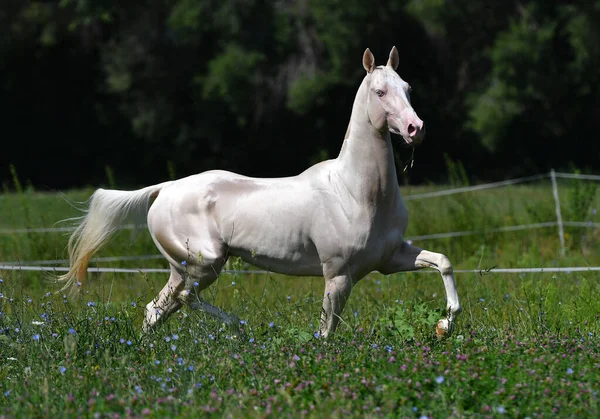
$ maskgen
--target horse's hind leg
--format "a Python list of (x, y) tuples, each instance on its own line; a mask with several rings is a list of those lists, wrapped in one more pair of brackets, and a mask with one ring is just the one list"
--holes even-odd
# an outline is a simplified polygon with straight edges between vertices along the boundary
[(171, 269), (171, 275), (167, 283), (156, 297), (146, 305), (145, 317), (143, 327), (143, 332), (148, 332), (167, 320), (170, 315), (179, 309), (185, 304), (189, 305), (193, 310), (201, 310), (220, 321), (231, 326), (239, 326), (239, 320), (236, 316), (229, 314), (205, 301), (200, 296), (200, 292), (212, 284), (218, 275), (218, 271), (215, 266), (193, 266), (188, 270), (194, 273), (182, 272), (174, 268)]
[(188, 283), (188, 291), (184, 302), (192, 309), (202, 311), (234, 329), (239, 329), (240, 322), (238, 317), (232, 314), (228, 313), (213, 305), (207, 302), (200, 297), (200, 292), (212, 284), (218, 276), (225, 262), (224, 258), (210, 264), (204, 264), (195, 267), (191, 276), (187, 279)]
[(156, 297), (149, 303), (146, 306), (145, 316), (143, 326), (143, 332), (149, 332), (158, 325), (164, 322), (172, 313), (176, 311), (182, 306), (182, 302), (179, 296), (185, 289), (186, 282), (180, 272), (171, 267), (171, 274), (167, 283)]

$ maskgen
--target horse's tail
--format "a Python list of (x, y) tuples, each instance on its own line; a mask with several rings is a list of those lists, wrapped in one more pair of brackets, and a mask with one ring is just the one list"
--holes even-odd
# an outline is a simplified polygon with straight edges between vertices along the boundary
[(77, 282), (80, 286), (86, 276), (88, 264), (93, 254), (101, 248), (115, 231), (128, 219), (139, 219), (145, 217), (149, 209), (151, 199), (157, 197), (161, 189), (172, 182), (167, 182), (134, 191), (126, 191), (97, 189), (89, 201), (89, 207), (85, 216), (79, 218), (81, 221), (72, 234), (68, 243), (68, 249), (70, 265), (69, 270), (66, 274), (59, 276), (57, 280), (66, 284), (60, 289), (63, 291)]

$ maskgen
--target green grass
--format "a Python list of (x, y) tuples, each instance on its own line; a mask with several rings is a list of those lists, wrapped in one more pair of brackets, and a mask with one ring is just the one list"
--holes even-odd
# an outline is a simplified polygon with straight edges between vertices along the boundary
[[(92, 274), (80, 296), (70, 300), (57, 293), (48, 273), (3, 270), (0, 276), (0, 414), (12, 417), (138, 416), (317, 417), (376, 416), (395, 417), (530, 416), (597, 416), (600, 385), (599, 273), (519, 274), (484, 273), (490, 267), (600, 266), (598, 230), (567, 228), (567, 253), (561, 257), (556, 228), (491, 234), (482, 231), (499, 226), (553, 221), (555, 214), (551, 191), (547, 183), (408, 202), (411, 219), (408, 237), (450, 231), (474, 230), (483, 232), (475, 236), (414, 242), (420, 246), (447, 254), (457, 269), (482, 269), (482, 273), (456, 274), (463, 310), (452, 338), (438, 342), (433, 329), (445, 306), (444, 288), (438, 273), (372, 274), (355, 286), (334, 340), (315, 339), (324, 284), (322, 278), (294, 278), (271, 274), (247, 275), (225, 274), (203, 295), (208, 301), (236, 314), (246, 322), (237, 336), (214, 320), (184, 307), (153, 335), (140, 334), (144, 306), (165, 283), (166, 274)], [(58, 195), (26, 192), (0, 197), (0, 229), (49, 227), (59, 220), (78, 213)], [(23, 261), (64, 258), (67, 236), (63, 233), (0, 234), (0, 261)], [(596, 191), (571, 182), (561, 184), (561, 202), (565, 220), (597, 222), (595, 209), (599, 203)], [(143, 229), (133, 236), (131, 231), (120, 232), (98, 256), (157, 254), (148, 234)], [(164, 260), (96, 263), (100, 267), (166, 267)], [(69, 200), (85, 201), (90, 191), (67, 193)], [(402, 189), (406, 195), (433, 188)], [(234, 261), (236, 269), (246, 265)]]

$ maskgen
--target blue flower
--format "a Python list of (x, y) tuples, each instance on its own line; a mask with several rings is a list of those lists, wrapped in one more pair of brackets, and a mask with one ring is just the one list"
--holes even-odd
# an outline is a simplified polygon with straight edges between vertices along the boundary
[(177, 334), (173, 334), (172, 337), (173, 340), (178, 340), (178, 335)]
[(34, 334), (33, 336), (33, 340), (38, 341), (39, 341), (40, 337), (40, 335), (38, 334)]
[(378, 346), (378, 345), (374, 343), (373, 345), (372, 343), (372, 348), (376, 349)]
[(248, 323), (244, 320), (240, 320), (240, 324), (243, 325), (247, 324)]
[(174, 344), (171, 345), (171, 350), (174, 351), (177, 349), (177, 346)]
[(189, 367), (188, 365), (188, 370), (191, 371), (195, 370), (194, 369), (194, 368), (191, 364)]
[(199, 285), (199, 283), (198, 282), (194, 282), (193, 285), (194, 287), (198, 287)]
[(575, 371), (571, 368), (568, 368), (566, 371), (567, 374), (573, 374), (574, 372)]
[(95, 303), (91, 301), (90, 300), (87, 304), (88, 307), (95, 307)]
[(4, 396), (7, 397), (10, 395), (11, 391), (12, 390), (8, 390), (4, 392)]
[(232, 281), (231, 286), (235, 286), (236, 285), (235, 281)]
[(504, 414), (506, 410), (505, 410), (504, 406), (498, 406), (496, 409), (499, 414)]
[(68, 333), (71, 334), (76, 334), (76, 333), (75, 329), (71, 328), (69, 328)]
[(274, 322), (270, 322), (268, 326), (271, 328), (274, 327)]
[(437, 377), (436, 377), (435, 381), (437, 382), (435, 383), (442, 384), (445, 380), (443, 376), (439, 376)]
[(136, 307), (137, 306), (136, 302), (132, 302), (131, 305), (132, 307)]
[(249, 341), (250, 343), (254, 343), (255, 339), (254, 338), (250, 338)]
[(185, 260), (181, 262), (181, 265), (186, 266), (187, 266), (187, 260), (186, 262)]
[(126, 342), (128, 346), (131, 346), (132, 345), (132, 341), (129, 340)]
[(119, 341), (122, 345), (125, 341), (122, 337)]
[(67, 368), (63, 366), (62, 366), (59, 368), (59, 372), (62, 374), (64, 374), (66, 372)]
[(386, 344), (385, 349), (387, 352), (391, 352), (392, 351), (392, 347), (388, 345), (387, 346)]

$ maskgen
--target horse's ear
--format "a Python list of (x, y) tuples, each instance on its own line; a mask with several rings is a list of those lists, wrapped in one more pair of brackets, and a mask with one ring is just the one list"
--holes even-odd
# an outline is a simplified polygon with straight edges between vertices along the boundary
[(374, 57), (369, 48), (367, 48), (364, 53), (363, 56), (363, 66), (368, 73), (370, 73), (374, 70), (375, 66), (375, 61)]
[(387, 66), (392, 68), (396, 70), (399, 64), (399, 54), (397, 49), (394, 45), (389, 55), (389, 60), (388, 58)]

